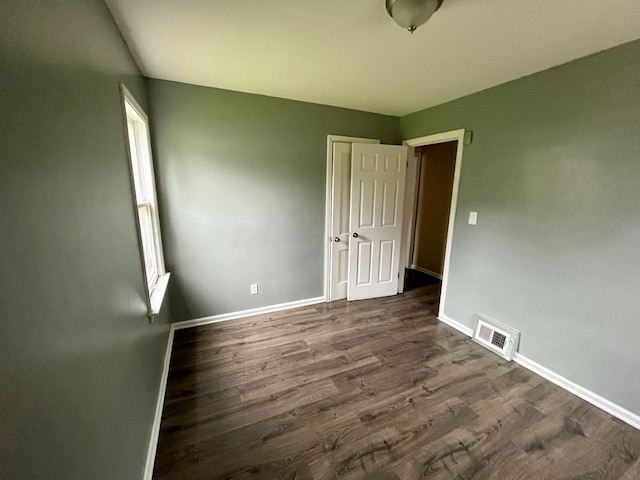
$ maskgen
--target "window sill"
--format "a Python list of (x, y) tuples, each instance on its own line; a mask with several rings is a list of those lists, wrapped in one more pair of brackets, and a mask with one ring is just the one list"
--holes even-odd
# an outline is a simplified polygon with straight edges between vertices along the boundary
[(167, 289), (170, 276), (170, 273), (166, 273), (159, 277), (153, 290), (150, 296), (150, 307), (149, 316), (152, 321), (159, 314)]

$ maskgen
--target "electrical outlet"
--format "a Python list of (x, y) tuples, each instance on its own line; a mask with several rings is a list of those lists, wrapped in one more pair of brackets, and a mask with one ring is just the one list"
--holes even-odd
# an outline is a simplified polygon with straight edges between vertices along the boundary
[(477, 223), (478, 213), (476, 212), (471, 211), (469, 214), (469, 218), (468, 223), (471, 225), (476, 225)]
[(251, 284), (250, 287), (250, 291), (251, 295), (257, 295), (258, 293), (258, 284)]

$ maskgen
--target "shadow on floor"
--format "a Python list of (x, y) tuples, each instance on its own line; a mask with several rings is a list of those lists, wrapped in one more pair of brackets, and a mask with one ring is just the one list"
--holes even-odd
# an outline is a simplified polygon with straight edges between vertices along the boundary
[(437, 284), (441, 283), (441, 280), (433, 276), (413, 269), (407, 268), (405, 271), (405, 287), (404, 291), (406, 292), (425, 286), (430, 285)]

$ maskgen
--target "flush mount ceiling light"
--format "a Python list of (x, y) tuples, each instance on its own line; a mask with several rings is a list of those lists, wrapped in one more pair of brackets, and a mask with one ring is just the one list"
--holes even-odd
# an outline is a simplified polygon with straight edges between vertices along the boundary
[(388, 13), (398, 25), (412, 33), (420, 26), (427, 22), (432, 15), (436, 12), (441, 5), (443, 0), (386, 0), (386, 8)]

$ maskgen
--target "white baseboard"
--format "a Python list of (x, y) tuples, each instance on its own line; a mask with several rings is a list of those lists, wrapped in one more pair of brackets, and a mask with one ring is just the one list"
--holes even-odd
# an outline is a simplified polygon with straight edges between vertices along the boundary
[[(584, 400), (617, 418), (634, 427), (640, 430), (640, 416), (601, 396), (581, 386), (528, 358), (521, 354), (517, 353), (514, 360), (515, 362)], [(459, 322), (441, 314), (438, 318), (441, 321), (470, 337), (473, 335), (473, 329), (466, 326)]]
[(577, 384), (530, 359), (520, 354), (516, 354), (514, 361), (522, 366), (575, 395), (634, 427), (640, 430), (640, 416), (601, 396)]
[(442, 314), (441, 313), (438, 317), (439, 320), (454, 328), (464, 334), (470, 337), (473, 335), (473, 329), (466, 326), (461, 323), (450, 318)]
[(325, 296), (306, 299), (273, 305), (240, 311), (222, 314), (174, 323), (173, 326), (176, 330), (226, 321), (241, 318), (253, 316), (301, 307), (317, 304), (325, 302)]
[(411, 267), (410, 268), (437, 278), (441, 280), (442, 280), (442, 274), (420, 267), (416, 265), (411, 265)]
[(143, 480), (152, 480), (154, 466), (161, 422), (168, 375), (174, 335), (174, 326), (171, 325), (168, 338), (158, 396), (156, 404), (156, 408), (147, 455)]

